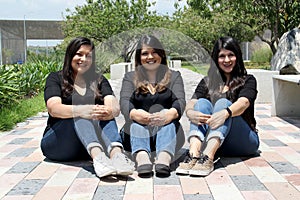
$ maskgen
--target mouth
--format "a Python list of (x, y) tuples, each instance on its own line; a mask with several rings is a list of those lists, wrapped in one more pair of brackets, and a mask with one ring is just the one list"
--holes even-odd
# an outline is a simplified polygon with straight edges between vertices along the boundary
[(155, 60), (153, 60), (145, 62), (150, 65), (153, 64), (157, 63), (156, 62)]
[(84, 67), (83, 68), (88, 66), (84, 63), (78, 63), (79, 68), (80, 67)]
[(226, 67), (231, 67), (232, 66), (232, 62), (228, 62), (230, 63), (223, 63), (223, 66)]

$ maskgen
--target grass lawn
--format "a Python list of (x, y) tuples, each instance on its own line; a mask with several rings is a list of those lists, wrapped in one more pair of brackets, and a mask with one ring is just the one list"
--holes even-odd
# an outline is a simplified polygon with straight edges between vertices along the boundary
[(10, 105), (0, 110), (0, 131), (7, 131), (12, 129), (17, 123), (25, 121), (27, 118), (35, 115), (39, 112), (44, 111), (46, 111), (46, 108), (43, 97), (43, 93), (41, 93), (36, 96), (32, 98), (19, 100), (18, 102), (14, 102)]

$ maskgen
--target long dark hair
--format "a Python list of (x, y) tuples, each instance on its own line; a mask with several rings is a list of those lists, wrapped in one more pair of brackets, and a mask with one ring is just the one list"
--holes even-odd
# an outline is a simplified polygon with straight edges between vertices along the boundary
[(150, 84), (148, 78), (146, 71), (141, 62), (141, 54), (143, 45), (146, 45), (152, 47), (155, 51), (161, 58), (161, 63), (158, 69), (156, 76), (156, 82), (157, 82), (155, 87), (158, 92), (162, 91), (166, 88), (170, 81), (171, 72), (170, 71), (167, 65), (167, 60), (166, 53), (161, 43), (155, 36), (151, 35), (143, 35), (140, 39), (137, 44), (135, 56), (135, 83), (137, 90), (136, 89), (137, 92), (146, 93), (148, 92), (147, 85)]
[(64, 97), (71, 95), (74, 89), (75, 75), (75, 73), (73, 69), (71, 64), (73, 58), (78, 50), (83, 45), (87, 45), (91, 46), (92, 52), (92, 62), (91, 66), (88, 71), (86, 71), (83, 75), (87, 85), (88, 87), (88, 85), (94, 90), (96, 98), (97, 98), (101, 97), (100, 92), (96, 85), (101, 82), (101, 75), (96, 73), (95, 58), (95, 50), (94, 52), (95, 47), (93, 42), (89, 39), (84, 37), (77, 37), (70, 41), (70, 42), (67, 47), (64, 59), (64, 62), (62, 71), (61, 71), (63, 79), (62, 92)]
[(242, 52), (239, 45), (238, 41), (231, 37), (225, 36), (226, 37), (221, 37), (215, 42), (212, 53), (211, 57), (212, 57), (211, 65), (208, 71), (208, 86), (210, 98), (214, 102), (222, 96), (221, 91), (224, 86), (226, 82), (226, 78), (224, 72), (220, 67), (218, 63), (219, 53), (221, 49), (231, 50), (236, 56), (236, 65), (233, 69), (230, 75), (230, 79), (228, 84), (229, 90), (226, 94), (229, 99), (233, 102), (237, 99), (237, 94), (240, 88), (244, 85), (247, 72), (243, 61)]

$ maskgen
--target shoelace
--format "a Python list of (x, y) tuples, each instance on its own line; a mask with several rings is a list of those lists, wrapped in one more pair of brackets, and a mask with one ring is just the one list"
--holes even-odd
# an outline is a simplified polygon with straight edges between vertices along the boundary
[(132, 161), (125, 155), (118, 154), (117, 153), (116, 158), (121, 160), (125, 160), (125, 162), (131, 165), (132, 165)]
[(196, 157), (192, 157), (189, 152), (188, 154), (187, 152), (187, 155), (185, 157), (183, 162), (185, 163), (189, 163), (190, 161), (194, 159), (198, 160), (200, 158)]
[[(207, 155), (201, 155), (199, 159), (198, 157), (198, 163), (202, 164), (206, 162), (207, 160), (211, 160), (210, 159)], [(220, 159), (220, 157), (217, 158), (217, 159), (212, 162), (215, 163), (219, 161)]]
[(202, 164), (206, 162), (208, 159), (209, 161), (209, 157), (206, 155), (201, 155), (198, 161), (198, 163)]

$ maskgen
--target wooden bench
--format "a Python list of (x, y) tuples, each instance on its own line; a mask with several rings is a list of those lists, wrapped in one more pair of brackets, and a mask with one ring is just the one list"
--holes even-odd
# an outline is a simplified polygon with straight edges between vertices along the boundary
[(272, 105), (271, 114), (272, 116), (291, 117), (300, 117), (300, 75), (274, 75), (273, 78), (273, 86)]

